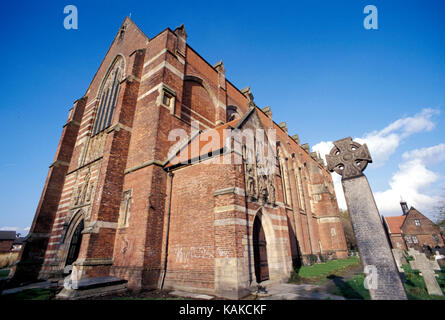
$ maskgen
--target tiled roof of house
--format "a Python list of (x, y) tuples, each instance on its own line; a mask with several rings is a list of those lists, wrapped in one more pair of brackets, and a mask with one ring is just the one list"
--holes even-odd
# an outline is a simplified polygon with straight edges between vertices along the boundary
[(402, 215), (404, 216), (398, 216), (384, 217), (387, 227), (388, 225), (389, 233), (392, 234), (401, 234), (401, 229), (400, 229), (403, 224), (405, 220), (406, 216)]

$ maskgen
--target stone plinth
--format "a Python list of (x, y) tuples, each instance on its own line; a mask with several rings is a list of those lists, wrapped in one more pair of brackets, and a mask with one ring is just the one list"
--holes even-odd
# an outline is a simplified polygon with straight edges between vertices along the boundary
[(56, 297), (56, 299), (61, 300), (74, 300), (85, 299), (97, 296), (102, 296), (106, 295), (119, 293), (127, 291), (127, 281), (123, 279), (112, 277), (89, 278), (85, 278), (78, 281), (71, 281), (69, 277), (68, 277), (64, 284), (64, 287), (60, 293)]

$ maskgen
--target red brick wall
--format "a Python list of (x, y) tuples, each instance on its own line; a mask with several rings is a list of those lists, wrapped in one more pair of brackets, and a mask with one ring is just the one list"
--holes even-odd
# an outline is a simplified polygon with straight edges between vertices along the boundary
[[(215, 255), (214, 244), (215, 239), (214, 214), (214, 207), (220, 204), (215, 203), (213, 194), (215, 190), (234, 186), (235, 182), (233, 169), (233, 165), (196, 164), (174, 171), (171, 211), (169, 248), (166, 282), (177, 285), (210, 288), (214, 288), (214, 259)], [(227, 242), (231, 242), (235, 234), (227, 234)], [(230, 255), (236, 257), (236, 251)]]
[(398, 248), (403, 250), (407, 250), (404, 239), (402, 238), (401, 234), (391, 234), (390, 237), (391, 244), (392, 248)]
[(183, 97), (182, 116), (191, 119), (196, 118), (203, 123), (208, 127), (214, 127), (215, 119), (215, 107), (213, 103), (209, 94), (203, 86), (198, 83), (194, 81), (184, 81)]
[(12, 247), (13, 241), (14, 240), (0, 240), (0, 253), (5, 253), (9, 252)]

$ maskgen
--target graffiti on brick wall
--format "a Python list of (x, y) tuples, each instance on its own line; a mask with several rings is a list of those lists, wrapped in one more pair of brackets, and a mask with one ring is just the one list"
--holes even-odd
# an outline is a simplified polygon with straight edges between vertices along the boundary
[(221, 248), (217, 248), (217, 254), (219, 257), (223, 257), (224, 258), (229, 257), (229, 251), (227, 249)]
[(191, 258), (192, 259), (214, 259), (213, 246), (199, 246), (185, 247), (177, 246), (172, 249), (175, 255), (176, 263), (188, 265)]

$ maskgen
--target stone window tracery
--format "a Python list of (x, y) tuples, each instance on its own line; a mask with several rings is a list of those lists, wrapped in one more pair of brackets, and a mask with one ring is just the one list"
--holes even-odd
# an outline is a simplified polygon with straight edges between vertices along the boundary
[(118, 57), (115, 61), (113, 66), (104, 80), (100, 95), (100, 100), (96, 118), (93, 128), (92, 134), (93, 136), (101, 132), (105, 129), (110, 126), (112, 119), (113, 114), (116, 104), (119, 91), (120, 83), (123, 76), (124, 70), (124, 62), (122, 58)]

